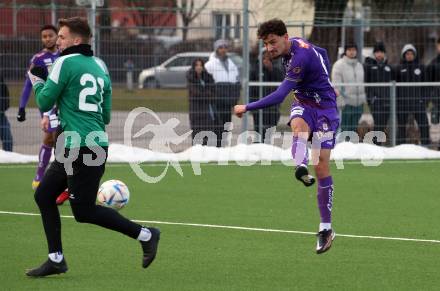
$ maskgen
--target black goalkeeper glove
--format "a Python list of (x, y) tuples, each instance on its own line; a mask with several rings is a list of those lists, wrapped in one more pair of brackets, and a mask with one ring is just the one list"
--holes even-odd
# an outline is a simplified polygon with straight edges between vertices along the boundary
[(17, 121), (22, 122), (26, 120), (26, 113), (25, 108), (19, 108), (17, 116)]
[(39, 66), (35, 66), (30, 70), (32, 74), (44, 80), (45, 82), (47, 79), (48, 73), (46, 68)]
[(43, 83), (46, 81), (47, 77), (47, 71), (45, 68), (38, 66), (34, 66), (36, 67), (31, 68), (29, 72), (28, 73), (29, 78), (33, 86), (38, 83)]

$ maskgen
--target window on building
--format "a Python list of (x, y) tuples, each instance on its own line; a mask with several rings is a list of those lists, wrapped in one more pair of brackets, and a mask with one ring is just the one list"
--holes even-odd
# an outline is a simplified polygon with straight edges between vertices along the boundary
[(241, 38), (240, 32), (241, 20), (241, 15), (236, 13), (235, 18), (234, 38), (239, 39)]
[(229, 14), (225, 14), (224, 16), (225, 20), (225, 24), (224, 28), (225, 32), (225, 37), (223, 38), (227, 39), (230, 39), (231, 37), (230, 33), (231, 29), (231, 15)]
[(213, 23), (214, 29), (214, 38), (217, 39), (222, 39), (220, 38), (229, 39), (234, 38), (239, 40), (240, 36), (241, 16), (242, 15), (233, 13), (225, 12), (215, 12), (213, 19), (214, 25)]
[(223, 37), (223, 15), (221, 14), (215, 14), (214, 17), (214, 23), (215, 39), (219, 39)]

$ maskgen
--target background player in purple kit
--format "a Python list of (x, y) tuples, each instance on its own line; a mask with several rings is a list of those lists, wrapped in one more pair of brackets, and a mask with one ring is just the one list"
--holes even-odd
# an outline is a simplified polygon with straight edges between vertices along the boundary
[[(55, 136), (58, 123), (56, 108), (55, 108), (48, 112), (41, 112), (41, 126), (44, 132), (43, 142), (40, 149), (39, 156), (39, 161), (35, 177), (32, 183), (32, 188), (35, 190), (38, 186), (52, 155), (52, 151), (55, 141)], [(59, 52), (56, 46), (57, 36), (57, 28), (52, 25), (45, 25), (40, 29), (41, 39), (44, 48), (38, 53), (33, 56), (30, 62), (30, 69), (37, 66), (45, 68), (47, 74), (49, 69), (59, 56)], [(21, 95), (17, 119), (20, 123), (26, 120), (26, 113), (25, 109), (32, 90), (32, 85), (28, 77), (26, 76), (24, 87)]]
[(294, 93), (295, 97), (292, 105), (289, 124), (293, 133), (292, 155), (295, 163), (295, 177), (306, 186), (314, 185), (315, 179), (308, 171), (308, 161), (307, 144), (308, 140), (312, 139), (312, 156), (316, 157), (315, 153), (319, 154), (318, 160), (313, 164), (318, 181), (318, 190), (317, 197), (321, 220), (319, 227), (318, 238), (316, 250), (318, 254), (325, 252), (330, 248), (335, 235), (331, 225), (331, 215), (333, 196), (333, 183), (329, 165), (331, 149), (334, 148), (336, 131), (339, 126), (339, 116), (336, 103), (336, 95), (329, 78), (330, 65), (326, 50), (316, 46), (300, 38), (289, 38), (285, 24), (280, 19), (273, 19), (261, 24), (258, 30), (258, 38), (263, 40), (266, 48), (272, 58), (283, 57), (283, 63), (286, 69), (286, 76), (276, 91), (258, 101), (243, 105), (236, 105), (233, 112), (239, 117), (247, 111), (257, 110), (281, 103), (290, 92)]

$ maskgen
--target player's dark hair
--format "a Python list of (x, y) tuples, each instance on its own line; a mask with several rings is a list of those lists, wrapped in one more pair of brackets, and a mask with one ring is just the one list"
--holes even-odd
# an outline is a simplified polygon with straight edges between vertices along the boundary
[(53, 30), (56, 34), (58, 33), (58, 29), (53, 25), (49, 24), (42, 26), (40, 30), (40, 33), (45, 30)]
[(64, 26), (68, 27), (71, 33), (79, 35), (84, 41), (88, 41), (92, 36), (91, 30), (89, 25), (87, 19), (83, 17), (70, 17), (72, 18), (63, 19), (59, 19), (58, 23), (59, 27), (60, 28)]
[(262, 23), (259, 27), (257, 33), (257, 35), (259, 39), (263, 39), (269, 35), (270, 34), (274, 34), (280, 36), (284, 36), (287, 32), (286, 26), (282, 20), (275, 18), (273, 19), (272, 19)]

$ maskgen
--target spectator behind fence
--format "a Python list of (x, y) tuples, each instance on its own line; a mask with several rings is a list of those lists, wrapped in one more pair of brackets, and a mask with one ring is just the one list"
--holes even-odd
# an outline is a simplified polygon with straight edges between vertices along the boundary
[[(385, 132), (390, 115), (390, 87), (365, 87), (369, 107), (374, 120), (374, 130), (377, 131)], [(394, 79), (392, 67), (387, 62), (385, 46), (383, 42), (378, 42), (374, 45), (373, 52), (373, 57), (366, 57), (364, 66), (365, 74), (365, 83), (389, 82)], [(378, 144), (377, 140), (373, 141)]]
[(220, 120), (221, 126), (217, 131), (218, 144), (220, 147), (224, 123), (231, 122), (232, 107), (238, 102), (240, 94), (239, 72), (237, 67), (227, 55), (229, 46), (228, 41), (223, 39), (221, 39), (214, 42), (214, 51), (205, 65), (206, 70), (212, 75), (215, 83), (216, 106), (217, 108)]
[[(366, 101), (365, 90), (363, 86), (337, 86), (338, 98), (338, 107), (342, 110), (341, 119), (341, 131), (356, 131), (357, 129), (358, 123), (363, 111), (363, 105)], [(344, 53), (343, 57), (334, 63), (332, 74), (332, 81), (335, 83), (364, 83), (364, 70), (362, 64), (357, 59), (357, 48), (356, 44), (347, 44), (344, 49)]]
[[(436, 43), (436, 48), (437, 56), (431, 60), (426, 70), (426, 77), (427, 81), (432, 82), (440, 82), (440, 37)], [(431, 99), (432, 103), (431, 116), (431, 124), (439, 124), (440, 120), (440, 86), (435, 86), (430, 90), (429, 95)]]
[(6, 115), (5, 111), (9, 108), (10, 102), (10, 97), (8, 88), (4, 80), (2, 75), (0, 73), (0, 138), (2, 142), (2, 149), (5, 151), (13, 151), (13, 141), (10, 124)]
[[(411, 130), (407, 130), (407, 128), (412, 128), (411, 122), (413, 123), (414, 119), (416, 120), (420, 133), (420, 140), (423, 145), (427, 145), (429, 142), (429, 129), (426, 111), (426, 99), (427, 88), (414, 86), (404, 87), (399, 86), (397, 89), (397, 98), (396, 102), (397, 106), (398, 132), (397, 130), (397, 144), (406, 143), (409, 139), (409, 142), (414, 142), (418, 139)], [(402, 48), (401, 55), (401, 62), (396, 71), (396, 82), (424, 82), (425, 78), (424, 65), (420, 64), (416, 48), (411, 44), (407, 44)]]
[[(267, 129), (277, 125), (280, 118), (280, 104), (262, 109), (262, 128), (260, 131), (259, 120), (260, 115), (258, 111), (252, 111), (255, 131), (261, 134), (261, 141), (270, 142), (270, 136), (265, 137)], [(262, 81), (265, 82), (281, 82), (284, 78), (284, 74), (283, 69), (272, 61), (268, 52), (263, 52), (262, 63), (263, 72)], [(260, 71), (258, 61), (253, 64), (251, 69), (250, 80), (253, 81), (258, 81)], [(253, 85), (250, 89), (250, 101), (253, 102), (258, 100), (260, 96), (259, 93), (259, 87)], [(275, 91), (277, 87), (262, 86), (262, 97), (266, 96)]]
[(189, 116), (192, 133), (193, 143), (200, 142), (203, 144), (207, 144), (207, 140), (198, 141), (194, 140), (195, 135), (202, 131), (210, 131), (215, 132), (220, 124), (220, 122), (214, 102), (215, 101), (214, 82), (213, 77), (208, 73), (204, 67), (204, 61), (201, 59), (194, 60), (190, 69), (187, 73), (189, 104)]

